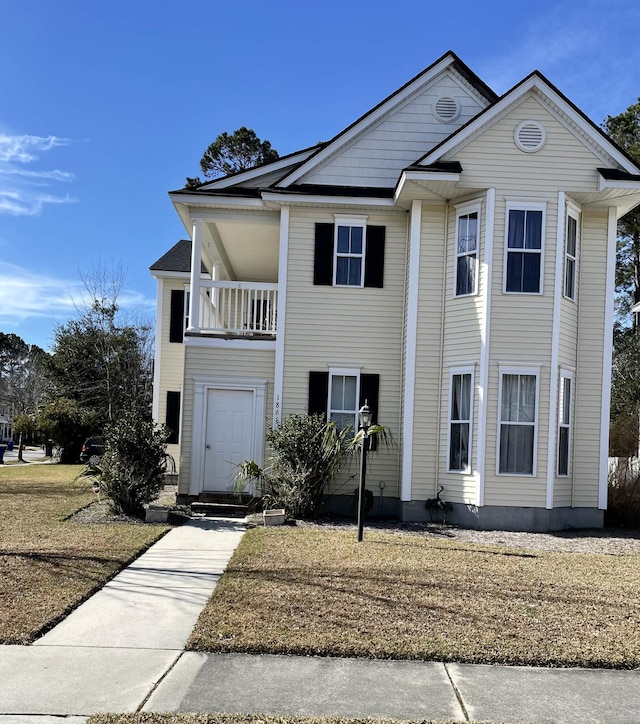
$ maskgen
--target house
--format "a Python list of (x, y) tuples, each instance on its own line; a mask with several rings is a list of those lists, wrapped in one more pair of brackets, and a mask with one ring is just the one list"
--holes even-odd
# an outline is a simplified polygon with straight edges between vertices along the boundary
[[(265, 429), (292, 413), (322, 412), (338, 423), (356, 425), (357, 411), (366, 398), (377, 420), (393, 433), (398, 447), (372, 453), (367, 481), (374, 496), (374, 512), (411, 521), (429, 520), (425, 504), (443, 486), (442, 497), (454, 505), (449, 521), (475, 527), (532, 530), (601, 526), (607, 502), (607, 459), (616, 231), (616, 220), (640, 202), (640, 168), (537, 70), (499, 97), (450, 51), (331, 140), (266, 165), (169, 194), (188, 235), (150, 268), (158, 280), (157, 358), (154, 415), (174, 430), (173, 444), (180, 461), (179, 490), (184, 499), (229, 490), (236, 462), (263, 459)], [(347, 470), (330, 488), (329, 510), (348, 510), (357, 482)]]

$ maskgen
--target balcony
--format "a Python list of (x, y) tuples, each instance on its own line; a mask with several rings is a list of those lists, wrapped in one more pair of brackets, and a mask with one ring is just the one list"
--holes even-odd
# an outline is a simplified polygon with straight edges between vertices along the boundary
[(200, 302), (198, 312), (198, 318), (191, 327), (187, 319), (187, 325), (191, 334), (232, 338), (274, 339), (277, 331), (277, 307), (278, 283), (264, 283), (200, 280)]

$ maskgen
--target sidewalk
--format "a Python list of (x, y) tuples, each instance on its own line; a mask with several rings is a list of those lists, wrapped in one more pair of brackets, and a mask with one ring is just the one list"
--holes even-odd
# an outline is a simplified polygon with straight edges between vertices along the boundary
[(182, 651), (188, 636), (245, 530), (239, 520), (194, 520), (182, 527), (173, 530), (33, 646), (0, 646), (0, 723), (82, 724), (91, 713), (147, 711), (261, 713), (279, 715), (325, 715), (495, 722), (636, 724), (640, 719), (640, 672), (488, 666), (423, 662), (231, 654), (204, 654)]

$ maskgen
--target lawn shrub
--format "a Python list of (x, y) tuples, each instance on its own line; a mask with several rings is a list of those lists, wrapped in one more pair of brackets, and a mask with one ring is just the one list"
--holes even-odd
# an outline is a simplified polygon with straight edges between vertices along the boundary
[(249, 484), (255, 482), (258, 494), (262, 497), (265, 506), (273, 508), (284, 508), (290, 518), (314, 518), (320, 513), (325, 487), (339, 470), (353, 443), (353, 433), (347, 429), (339, 430), (333, 422), (327, 422), (321, 414), (307, 415), (292, 415), (284, 419), (281, 424), (267, 432), (266, 440), (270, 453), (265, 466), (261, 469), (254, 461), (245, 461), (240, 464), (236, 478), (236, 490), (241, 491)]
[(169, 459), (166, 452), (166, 441), (168, 437), (168, 430), (163, 426), (157, 428), (152, 421), (133, 408), (106, 429), (105, 451), (99, 466), (98, 476), (100, 481), (100, 489), (110, 500), (114, 513), (140, 517), (144, 517), (144, 505), (155, 499), (162, 489)]

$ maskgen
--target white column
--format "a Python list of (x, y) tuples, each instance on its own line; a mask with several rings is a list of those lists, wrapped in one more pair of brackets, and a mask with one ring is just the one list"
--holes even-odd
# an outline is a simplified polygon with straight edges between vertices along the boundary
[(284, 373), (285, 329), (288, 250), (290, 207), (282, 207), (280, 215), (279, 259), (278, 280), (277, 321), (274, 380), (273, 415), (272, 427), (278, 426), (282, 420), (282, 404)]
[(606, 299), (604, 314), (603, 363), (602, 395), (601, 404), (599, 501), (598, 508), (603, 510), (607, 508), (608, 486), (608, 459), (611, 391), (611, 368), (613, 345), (613, 330), (616, 256), (617, 226), (616, 207), (609, 207), (608, 214)]
[(199, 218), (193, 218), (192, 239), (190, 285), (189, 324), (187, 331), (198, 331), (199, 327), (200, 293), (201, 246), (202, 242), (201, 239), (203, 219)]
[(415, 406), (415, 385), (417, 342), (419, 280), (420, 266), (420, 252), (422, 213), (422, 200), (414, 200), (412, 203), (409, 233), (409, 266), (407, 270), (406, 321), (406, 347), (404, 397), (402, 429), (403, 450), (402, 457), (401, 500), (409, 502), (412, 498), (413, 446)]
[(476, 505), (480, 507), (484, 505), (485, 489), (486, 457), (487, 416), (490, 349), (490, 322), (492, 291), (492, 271), (495, 219), (495, 189), (491, 188), (487, 190), (486, 201), (484, 257), (483, 269), (481, 347), (478, 388), (477, 474)]

